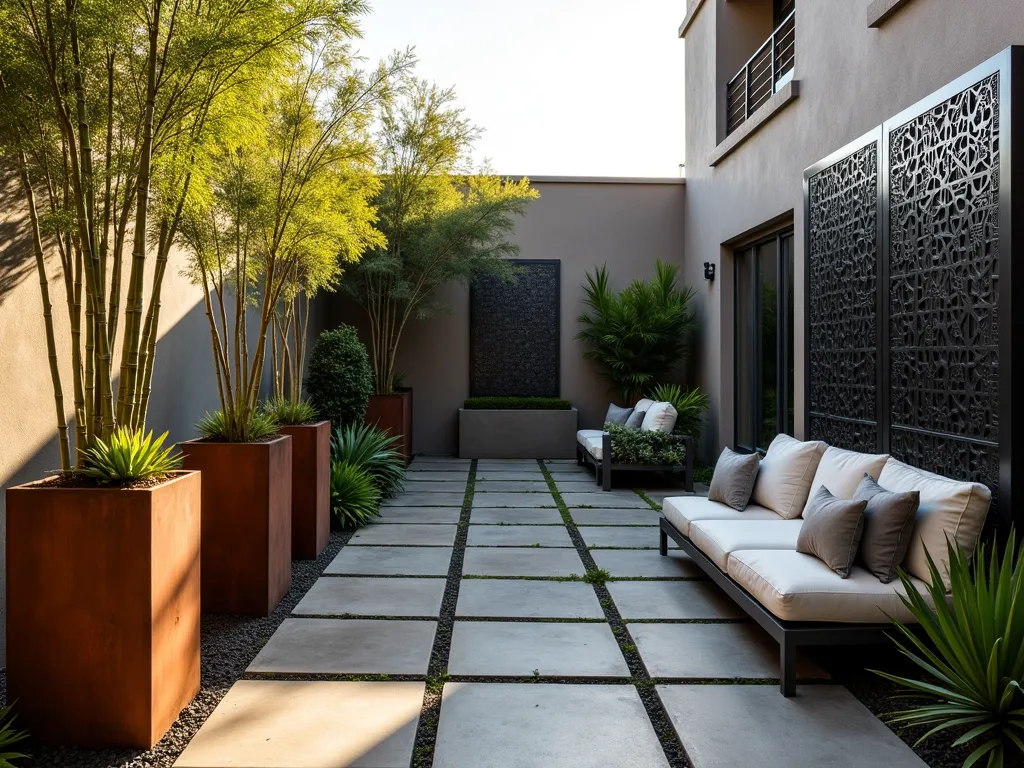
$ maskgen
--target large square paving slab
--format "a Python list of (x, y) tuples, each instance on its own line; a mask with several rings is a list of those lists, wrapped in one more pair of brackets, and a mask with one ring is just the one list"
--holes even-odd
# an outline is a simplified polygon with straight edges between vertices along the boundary
[(564, 503), (570, 507), (615, 508), (643, 509), (650, 510), (650, 505), (633, 492), (624, 490), (603, 492), (599, 490), (561, 493)]
[(414, 457), (409, 466), (412, 470), (424, 464), (444, 464), (450, 466), (469, 466), (472, 460), (467, 458), (462, 458), (450, 455), (438, 455), (422, 454)]
[[(660, 512), (646, 507), (633, 509), (625, 508), (599, 508), (571, 509), (570, 514), (578, 526), (599, 525), (622, 526), (658, 526), (662, 516)], [(656, 531), (651, 534), (657, 536)]]
[(553, 475), (553, 478), (559, 491), (563, 495), (567, 493), (591, 493), (600, 490), (600, 485), (593, 480), (584, 477), (580, 477), (565, 475)]
[(466, 489), (467, 479), (459, 481), (433, 480), (407, 479), (404, 483), (404, 489), (400, 494), (437, 493), (464, 494)]
[(645, 577), (650, 578), (690, 578), (703, 577), (702, 571), (683, 551), (673, 551), (663, 557), (655, 550), (592, 550), (591, 553), (598, 567), (607, 570), (613, 578)]
[(539, 469), (539, 465), (536, 459), (478, 459), (477, 464), (477, 470), (507, 470), (511, 471), (523, 468), (528, 469)]
[[(624, 548), (657, 549), (659, 544), (659, 536), (658, 531), (648, 526), (584, 526), (579, 528), (580, 533), (589, 548)], [(669, 547), (678, 548), (677, 544), (669, 538)]]
[(611, 630), (607, 623), (456, 622), (454, 626), (448, 670), (451, 675), (511, 677), (528, 677), (535, 674), (552, 677), (628, 677), (630, 672)]
[(792, 768), (796, 766), (828, 766), (832, 768), (862, 768), (878, 766), (889, 768), (924, 768), (925, 764), (910, 748), (843, 687), (831, 685), (802, 686), (795, 697), (784, 698), (775, 686), (715, 685), (660, 685), (657, 691), (694, 767), (699, 768), (735, 768), (739, 766), (757, 766), (761, 768)]
[(466, 549), (464, 558), (463, 573), (469, 575), (520, 577), (567, 577), (574, 574), (583, 577), (585, 568), (576, 551), (571, 549), (515, 548), (510, 547), (496, 548), (485, 548), (475, 547)]
[(325, 569), (324, 574), (383, 576), (447, 576), (453, 549), (444, 547), (351, 547), (345, 546)]
[(177, 768), (372, 768), (408, 768), (411, 761), (425, 685), (421, 682), (237, 681), (173, 765)]
[(456, 612), (456, 617), (541, 618), (583, 619), (604, 619), (604, 613), (591, 585), (577, 582), (534, 581), (490, 579), (468, 579), (461, 582)]
[(539, 508), (495, 508), (477, 507), (474, 503), (469, 522), (476, 525), (559, 525), (563, 523), (560, 513), (557, 509)]
[(395, 506), (393, 507), (383, 507), (380, 511), (380, 517), (375, 519), (374, 524), (458, 524), (461, 513), (461, 507), (413, 507)]
[(486, 471), (478, 470), (475, 477), (478, 486), (480, 482), (527, 482), (534, 483), (544, 481), (544, 477), (539, 468), (531, 471), (528, 467), (523, 467), (514, 471), (501, 470), (495, 471)]
[(668, 768), (667, 760), (635, 687), (628, 685), (516, 684), (489, 683), (448, 683), (444, 686), (433, 768), (604, 768)]
[(746, 614), (717, 587), (710, 582), (700, 581), (625, 581), (608, 583), (607, 588), (623, 619), (679, 619), (702, 620), (745, 618)]
[[(779, 678), (779, 646), (758, 625), (745, 623), (725, 624), (665, 624), (643, 623), (630, 625), (630, 633), (651, 676), (667, 678)], [(827, 674), (802, 654), (798, 654), (798, 679), (827, 678)]]
[(422, 524), (409, 524), (401, 525), (374, 525), (358, 530), (350, 540), (349, 545), (398, 545), (443, 546), (451, 547), (454, 543), (458, 527), (456, 525)]
[(444, 470), (416, 470), (411, 467), (406, 472), (406, 482), (433, 481), (437, 481), (460, 482), (464, 484), (468, 481), (468, 466), (466, 469)]
[(559, 547), (574, 547), (567, 531), (563, 526), (550, 525), (469, 525), (467, 546)]
[(350, 577), (329, 577), (318, 579), (293, 610), (293, 615), (305, 616), (316, 615), (420, 616), (435, 617), (439, 615), (445, 586), (445, 579), (389, 579)]
[(465, 489), (459, 492), (436, 492), (422, 491), (418, 492), (402, 491), (393, 498), (384, 502), (383, 507), (426, 507), (430, 506), (453, 507), (461, 507), (465, 498)]
[(547, 494), (550, 492), (547, 482), (542, 479), (532, 481), (512, 480), (487, 480), (477, 481), (474, 486), (475, 493), (512, 492), (520, 493), (525, 492), (541, 492)]
[(437, 624), (431, 621), (320, 619), (286, 619), (248, 667), (247, 673), (302, 674), (396, 674), (415, 675), (426, 674)]
[(473, 508), (489, 508), (498, 507), (521, 508), (555, 507), (555, 500), (548, 490), (541, 492), (526, 493), (502, 492), (474, 493), (473, 502)]

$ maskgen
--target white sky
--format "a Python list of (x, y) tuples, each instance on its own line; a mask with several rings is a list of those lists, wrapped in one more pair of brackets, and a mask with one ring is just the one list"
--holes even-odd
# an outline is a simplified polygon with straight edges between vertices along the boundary
[(372, 61), (409, 44), (416, 47), (419, 76), (454, 88), (468, 117), (486, 131), (477, 146), (478, 159), (488, 159), (494, 171), (503, 174), (627, 176), (678, 176), (683, 156), (683, 43), (675, 33), (685, 13), (685, 0), (635, 0), (625, 3), (608, 0), (371, 0), (373, 11), (361, 21), (365, 35), (358, 48)]

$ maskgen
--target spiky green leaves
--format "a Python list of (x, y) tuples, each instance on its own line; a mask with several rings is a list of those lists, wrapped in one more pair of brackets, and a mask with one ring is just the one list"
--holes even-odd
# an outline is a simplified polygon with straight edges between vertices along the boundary
[(218, 409), (212, 413), (208, 413), (195, 425), (203, 439), (227, 442), (254, 442), (263, 440), (279, 433), (280, 426), (274, 415), (262, 410)]
[(331, 508), (343, 530), (353, 530), (363, 527), (379, 514), (381, 496), (372, 476), (366, 469), (344, 461), (332, 463), (331, 478)]
[(180, 464), (180, 455), (174, 453), (174, 446), (163, 448), (167, 431), (154, 440), (152, 431), (144, 434), (142, 430), (121, 427), (115, 430), (108, 441), (96, 438), (94, 445), (85, 451), (83, 465), (78, 469), (81, 474), (104, 483), (122, 483), (142, 480), (167, 474), (177, 469)]
[(15, 745), (25, 740), (28, 736), (27, 732), (15, 730), (14, 725), (15, 716), (12, 712), (13, 704), (0, 709), (0, 768), (17, 768), (14, 761), (27, 758), (29, 756), (12, 750)]
[(332, 463), (347, 463), (365, 470), (373, 480), (382, 497), (387, 498), (392, 497), (402, 486), (405, 475), (405, 462), (396, 447), (398, 440), (380, 429), (370, 426), (354, 424), (334, 431), (331, 445)]
[(673, 433), (691, 436), (695, 438), (699, 437), (704, 412), (710, 408), (710, 399), (708, 395), (698, 389), (686, 390), (676, 384), (661, 384), (652, 389), (648, 396), (658, 402), (670, 402), (677, 411), (677, 418)]
[(317, 411), (310, 403), (301, 400), (294, 403), (287, 398), (274, 398), (264, 404), (263, 411), (281, 426), (294, 426), (312, 423), (317, 420)]

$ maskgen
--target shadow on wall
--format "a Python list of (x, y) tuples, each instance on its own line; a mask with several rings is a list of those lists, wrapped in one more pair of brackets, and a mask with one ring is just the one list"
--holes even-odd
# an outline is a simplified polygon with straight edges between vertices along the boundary
[(8, 167), (0, 165), (0, 244), (4, 244), (0, 251), (0, 306), (2, 306), (7, 295), (19, 284), (30, 276), (36, 270), (31, 241), (31, 229), (27, 216), (15, 216), (13, 212), (22, 210), (24, 201), (17, 175)]

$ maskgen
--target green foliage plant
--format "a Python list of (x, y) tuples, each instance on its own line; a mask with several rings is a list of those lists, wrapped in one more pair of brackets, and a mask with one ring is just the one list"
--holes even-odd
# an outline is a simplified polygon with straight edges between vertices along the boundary
[(330, 420), (334, 429), (349, 425), (362, 423), (374, 386), (368, 353), (354, 328), (344, 324), (335, 329), (325, 331), (320, 334), (313, 346), (306, 382), (306, 388), (312, 403), (322, 417)]
[(13, 704), (0, 709), (0, 768), (17, 768), (15, 761), (28, 758), (28, 755), (13, 751), (13, 747), (28, 738), (27, 732), (14, 729), (15, 716), (12, 712)]
[(681, 466), (685, 463), (685, 445), (679, 437), (655, 430), (644, 431), (619, 425), (607, 424), (604, 429), (611, 434), (612, 459), (615, 464)]
[(167, 431), (154, 440), (152, 431), (146, 434), (140, 429), (121, 427), (114, 431), (108, 440), (97, 437), (93, 446), (85, 451), (82, 464), (78, 469), (81, 474), (103, 483), (115, 484), (143, 480), (169, 474), (180, 467), (180, 454), (174, 454), (174, 446), (163, 447)]
[(583, 356), (601, 366), (601, 375), (626, 402), (636, 402), (645, 391), (661, 382), (667, 375), (686, 360), (690, 337), (696, 328), (696, 320), (691, 305), (695, 290), (677, 285), (678, 266), (658, 261), (655, 266), (655, 277), (649, 281), (636, 279), (620, 292), (611, 288), (607, 266), (598, 267), (593, 274), (587, 273), (584, 300), (587, 310), (576, 319), (583, 326), (576, 337), (589, 347)]
[(924, 596), (904, 571), (899, 575), (907, 596), (901, 598), (923, 632), (923, 636), (900, 621), (894, 620), (897, 648), (926, 674), (919, 680), (880, 672), (876, 673), (906, 689), (901, 698), (926, 700), (920, 706), (893, 714), (888, 721), (896, 726), (922, 726), (930, 728), (917, 742), (951, 730), (957, 737), (951, 746), (971, 745), (975, 747), (963, 764), (965, 768), (984, 762), (990, 768), (1024, 765), (1024, 698), (1020, 685), (1024, 672), (1024, 559), (1016, 550), (1014, 533), (1009, 534), (1001, 554), (993, 547), (991, 553), (981, 545), (973, 569), (962, 548), (948, 541), (949, 563), (948, 575), (949, 597), (943, 575), (929, 555), (930, 583)]
[(658, 402), (670, 402), (677, 412), (677, 419), (672, 434), (680, 434), (698, 438), (700, 434), (703, 416), (710, 406), (710, 399), (708, 395), (697, 388), (686, 390), (676, 384), (660, 384), (651, 391), (648, 397)]
[(318, 420), (317, 412), (312, 404), (301, 399), (295, 402), (286, 397), (274, 397), (263, 404), (263, 411), (281, 426), (296, 426), (310, 424)]
[(330, 482), (331, 490), (331, 508), (342, 530), (355, 530), (367, 524), (375, 517), (379, 516), (381, 494), (373, 478), (366, 469), (343, 461), (332, 463)]
[(390, 498), (402, 488), (405, 476), (405, 461), (396, 447), (399, 439), (389, 435), (381, 429), (362, 424), (350, 424), (335, 430), (332, 436), (331, 451), (332, 464), (345, 463), (358, 467), (369, 474), (383, 498)]
[(465, 410), (570, 410), (572, 406), (570, 401), (561, 398), (543, 397), (473, 397), (465, 400), (464, 405)]
[(244, 414), (237, 411), (227, 412), (219, 409), (207, 414), (197, 423), (197, 429), (203, 439), (220, 442), (255, 442), (265, 440), (279, 434), (280, 426), (272, 414), (262, 410), (249, 411)]

